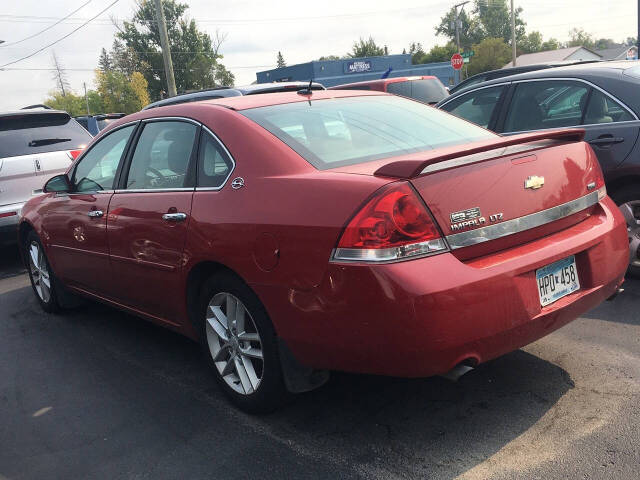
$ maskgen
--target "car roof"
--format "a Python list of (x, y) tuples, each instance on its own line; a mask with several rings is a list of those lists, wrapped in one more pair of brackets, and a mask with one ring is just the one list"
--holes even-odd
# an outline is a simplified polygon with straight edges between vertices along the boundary
[(351, 87), (369, 85), (381, 85), (394, 83), (406, 81), (421, 80), (428, 79), (437, 79), (437, 77), (430, 75), (425, 76), (414, 76), (396, 77), (381, 79), (368, 80), (359, 82), (347, 83), (329, 87), (331, 89), (339, 89), (345, 87)]
[(636, 89), (629, 89), (630, 84), (640, 84), (640, 78), (628, 75), (623, 76), (623, 72), (630, 68), (640, 66), (640, 61), (624, 61), (616, 61), (575, 64), (516, 74), (475, 84), (469, 87), (456, 92), (442, 101), (438, 105), (446, 103), (460, 96), (480, 88), (506, 83), (525, 80), (552, 78), (575, 78), (589, 82), (605, 90), (625, 103), (638, 114), (640, 110), (640, 97), (636, 93)]

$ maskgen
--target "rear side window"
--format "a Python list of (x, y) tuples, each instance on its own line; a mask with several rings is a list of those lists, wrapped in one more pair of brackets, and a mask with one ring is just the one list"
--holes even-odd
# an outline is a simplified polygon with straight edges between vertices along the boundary
[(505, 87), (502, 86), (480, 89), (461, 96), (443, 105), (442, 109), (454, 115), (479, 125), (485, 128), (489, 127), (492, 118)]
[(72, 182), (75, 186), (74, 190), (77, 192), (82, 192), (113, 189), (116, 172), (129, 138), (135, 127), (134, 124), (117, 130), (108, 134), (97, 142), (79, 161), (74, 172)]
[(589, 87), (583, 83), (570, 81), (562, 81), (546, 81), (526, 82), (518, 84), (510, 104), (504, 128), (504, 132), (512, 132), (545, 129), (580, 125), (586, 105), (588, 91)]
[(203, 130), (201, 136), (198, 159), (198, 164), (197, 187), (203, 187), (214, 188), (222, 186), (230, 174), (233, 168), (233, 163), (226, 152), (217, 140), (212, 137), (209, 133)]
[(131, 163), (126, 183), (126, 189), (154, 189), (181, 188), (186, 186), (187, 174), (196, 135), (198, 129), (194, 124), (176, 121), (159, 121), (146, 124), (137, 142)]
[(66, 113), (54, 114), (24, 114), (7, 117), (0, 117), (0, 158), (56, 151), (82, 149), (92, 140), (91, 135), (79, 124)]
[(437, 103), (445, 98), (449, 95), (444, 86), (437, 79), (422, 79), (390, 83), (387, 86), (387, 92), (404, 96), (418, 100), (425, 103), (432, 104)]
[(585, 115), (584, 122), (585, 125), (595, 124), (626, 121), (631, 121), (635, 119), (627, 110), (614, 100), (598, 90), (593, 89), (590, 97)]
[(269, 131), (289, 146), (319, 170), (354, 164), (447, 146), (460, 144), (496, 137), (492, 133), (426, 105), (399, 97), (391, 96), (366, 96), (299, 102), (249, 109), (240, 112)]

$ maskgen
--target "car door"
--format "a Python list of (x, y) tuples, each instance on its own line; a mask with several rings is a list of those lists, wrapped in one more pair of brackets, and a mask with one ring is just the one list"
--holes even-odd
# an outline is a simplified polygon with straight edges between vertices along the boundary
[(494, 129), (495, 124), (508, 87), (505, 83), (500, 85), (479, 88), (451, 99), (440, 106), (440, 108), (454, 115), (489, 129)]
[(180, 275), (195, 183), (195, 167), (196, 141), (200, 129), (199, 125), (191, 121), (175, 119), (152, 119), (143, 123), (110, 205), (107, 228), (111, 262), (114, 276), (117, 301), (169, 323), (176, 324), (180, 306), (177, 299), (182, 298), (180, 287)]
[(632, 112), (612, 97), (598, 89), (592, 88), (587, 104), (582, 127), (586, 130), (585, 139), (593, 148), (604, 171), (608, 171), (620, 165), (629, 155), (637, 141), (640, 130), (640, 122)]
[(96, 143), (83, 155), (70, 174), (72, 189), (71, 193), (59, 193), (47, 199), (46, 212), (42, 221), (43, 233), (50, 246), (49, 256), (57, 275), (70, 285), (106, 297), (111, 296), (113, 284), (108, 254), (107, 233), (107, 214), (118, 170), (137, 125), (131, 124), (110, 132)]
[(588, 83), (575, 80), (559, 79), (557, 80), (525, 81), (516, 83), (514, 92), (506, 108), (503, 121), (498, 123), (496, 131), (507, 135), (537, 130), (566, 127), (579, 127), (585, 129), (585, 140), (591, 144), (605, 172), (614, 168), (624, 161), (631, 151), (638, 137), (640, 123), (632, 112), (603, 91)]

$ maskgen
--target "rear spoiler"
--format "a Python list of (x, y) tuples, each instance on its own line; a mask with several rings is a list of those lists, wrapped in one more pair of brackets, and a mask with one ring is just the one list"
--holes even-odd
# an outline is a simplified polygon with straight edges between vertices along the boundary
[[(419, 159), (401, 160), (389, 163), (381, 167), (374, 172), (375, 176), (409, 179), (419, 176), (425, 168), (432, 164), (496, 149), (545, 140), (556, 140), (570, 142), (578, 142), (583, 140), (585, 133), (585, 129), (563, 129), (556, 130), (507, 136), (480, 142), (475, 142), (462, 146), (458, 146), (435, 150), (431, 152), (427, 152)], [(483, 157), (484, 161), (501, 155)]]

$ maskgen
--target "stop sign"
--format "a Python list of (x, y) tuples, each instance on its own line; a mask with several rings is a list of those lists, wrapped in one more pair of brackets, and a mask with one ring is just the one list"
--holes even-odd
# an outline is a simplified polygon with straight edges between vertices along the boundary
[(456, 70), (460, 70), (462, 67), (464, 62), (463, 58), (460, 54), (456, 53), (451, 58), (451, 63), (452, 67)]

